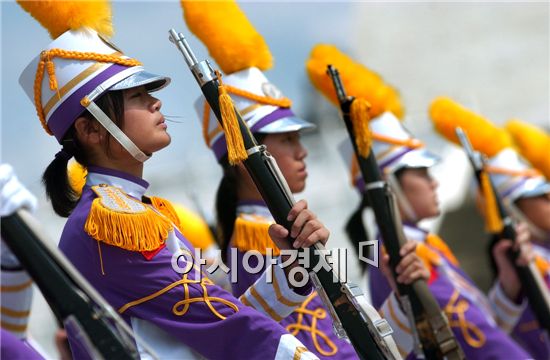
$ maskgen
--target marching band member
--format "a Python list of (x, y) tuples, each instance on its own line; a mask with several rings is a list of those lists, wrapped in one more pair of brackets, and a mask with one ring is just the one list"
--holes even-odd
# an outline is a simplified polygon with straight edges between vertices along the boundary
[[(510, 141), (506, 142), (506, 147), (496, 147), (490, 154), (486, 169), (506, 209), (516, 221), (526, 224), (531, 236), (533, 252), (535, 256), (535, 262), (548, 287), (550, 283), (550, 246), (548, 242), (550, 238), (550, 185), (543, 175), (543, 169), (550, 170), (548, 154), (550, 147), (550, 137), (535, 127), (517, 120), (507, 122), (506, 131), (512, 136), (515, 144)], [(535, 359), (548, 359), (550, 355), (550, 344), (546, 331), (541, 330), (531, 308), (527, 307), (510, 334), (528, 350)], [(476, 121), (474, 126), (469, 133), (475, 145), (482, 143), (477, 134), (483, 130), (482, 121)], [(492, 240), (490, 246), (490, 251), (494, 251), (495, 246), (503, 246), (496, 235)], [(467, 110), (459, 108), (457, 104), (453, 114), (464, 114)], [(540, 172), (529, 166), (525, 159), (540, 167)], [(497, 271), (495, 261), (491, 259), (495, 271)], [(455, 119), (465, 118), (466, 116), (457, 115)], [(501, 132), (506, 137), (502, 129), (498, 129), (495, 133)], [(487, 214), (486, 205), (481, 211)], [(464, 124), (464, 131), (471, 130)], [(511, 147), (516, 145), (520, 153)]]
[[(328, 98), (333, 98), (333, 89), (329, 87), (330, 81), (321, 77), (328, 63), (334, 65), (339, 71), (349, 95), (364, 98), (371, 104), (369, 128), (372, 134), (371, 150), (375, 156), (381, 172), (385, 177), (396, 196), (407, 240), (416, 242), (416, 247), (407, 243), (402, 249), (403, 258), (397, 268), (399, 282), (408, 283), (419, 278), (427, 279), (429, 287), (440, 306), (447, 314), (451, 327), (467, 358), (503, 358), (524, 359), (529, 357), (497, 324), (495, 316), (504, 312), (498, 308), (506, 308), (509, 322), (516, 321), (524, 308), (524, 304), (516, 304), (513, 300), (517, 294), (505, 294), (501, 283), (497, 283), (488, 299), (462, 269), (458, 261), (443, 240), (435, 234), (431, 234), (418, 226), (419, 221), (440, 215), (436, 191), (438, 184), (430, 175), (429, 169), (439, 161), (438, 156), (426, 149), (421, 141), (415, 138), (398, 119), (402, 110), (398, 99), (379, 76), (352, 60), (333, 46), (318, 45), (312, 52), (308, 65), (308, 72), (315, 86)], [(393, 278), (387, 268), (387, 256), (383, 256), (382, 269), (369, 266), (370, 286), (373, 303), (390, 323), (394, 331), (394, 337), (404, 355), (414, 357), (412, 332), (408, 319), (394, 293), (397, 292)], [(359, 172), (352, 171), (354, 186), (363, 194), (365, 184)], [(501, 249), (497, 255), (502, 266), (512, 270), (512, 265), (506, 258), (505, 251)], [(347, 154), (347, 161), (352, 163), (351, 144), (341, 146), (342, 153)], [(521, 236), (523, 242), (528, 236), (524, 231)], [(408, 256), (412, 250), (417, 256)]]
[[(150, 94), (167, 86), (171, 79), (146, 72), (138, 61), (125, 55), (105, 38), (111, 33), (110, 8), (106, 2), (20, 2), (22, 6), (47, 27), (54, 39), (23, 71), (20, 82), (34, 104), (43, 127), (49, 135), (54, 135), (62, 147), (44, 173), (46, 192), (57, 214), (68, 218), (61, 237), (59, 247), (73, 264), (130, 325), (134, 331), (148, 342), (160, 358), (263, 359), (305, 359), (316, 358), (294, 337), (278, 324), (215, 285), (198, 270), (198, 260), (192, 257), (194, 248), (182, 234), (179, 221), (170, 202), (157, 197), (145, 195), (148, 184), (142, 177), (144, 162), (154, 153), (169, 145), (170, 137), (160, 109), (162, 102)], [(311, 288), (306, 286), (295, 291), (288, 282), (285, 270), (278, 266), (272, 269), (272, 276), (278, 278), (280, 294), (296, 303), (305, 300)], [(70, 188), (67, 176), (67, 162), (73, 157), (88, 170), (86, 183), (79, 198)], [(265, 272), (247, 291), (255, 291), (269, 306), (282, 308), (266, 279), (269, 274)], [(88, 358), (84, 339), (68, 331), (74, 358)], [(281, 229), (275, 227), (275, 242), (282, 240)], [(298, 216), (303, 212), (294, 208)], [(305, 241), (304, 247), (313, 243)]]
[[(287, 317), (277, 309), (266, 307), (254, 293), (246, 293), (247, 289), (260, 277), (260, 273), (249, 270), (268, 267), (269, 256), (276, 257), (280, 255), (280, 249), (270, 238), (270, 227), (274, 220), (255, 185), (243, 165), (231, 166), (228, 161), (224, 133), (206, 101), (201, 97), (196, 104), (197, 111), (203, 124), (203, 132), (206, 144), (210, 147), (223, 169), (223, 174), (216, 197), (216, 209), (220, 235), (218, 240), (222, 253), (229, 262), (231, 273), (236, 274), (236, 281), (232, 281), (233, 293), (246, 303), (271, 316), (320, 358), (345, 359), (356, 359), (357, 355), (351, 345), (334, 334), (331, 316), (315, 290), (304, 301), (296, 302), (286, 300), (286, 307), (299, 306)], [(291, 103), (263, 73), (271, 67), (271, 55), (265, 42), (248, 21), (237, 5), (231, 2), (208, 4), (182, 1), (186, 21), (190, 29), (203, 41), (218, 64), (226, 74), (223, 78), (224, 86), (228, 89), (234, 105), (259, 142), (267, 146), (268, 151), (275, 159), (292, 192), (297, 194), (305, 189), (307, 174), (305, 160), (307, 153), (300, 140), (300, 132), (314, 127), (314, 125), (296, 116), (291, 109)], [(303, 200), (297, 203), (305, 210), (295, 220), (291, 234), (299, 244), (308, 237), (322, 241), (328, 237), (328, 231)], [(246, 256), (249, 251), (255, 251), (262, 258)], [(229, 36), (234, 30), (239, 36)], [(231, 56), (224, 51), (230, 51), (236, 55)], [(224, 21), (216, 20), (223, 14)], [(300, 228), (305, 230), (299, 235)]]

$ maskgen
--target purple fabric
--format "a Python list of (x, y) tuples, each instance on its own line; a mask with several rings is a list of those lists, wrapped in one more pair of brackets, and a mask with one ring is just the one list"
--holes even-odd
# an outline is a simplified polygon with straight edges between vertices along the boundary
[(242, 200), (237, 202), (237, 207), (240, 206), (244, 205), (244, 206), (248, 205), (252, 205), (261, 206), (267, 207), (265, 202), (262, 200)]
[[(354, 349), (347, 341), (340, 339), (334, 334), (330, 315), (326, 309), (319, 296), (316, 296), (307, 306), (307, 310), (314, 311), (320, 308), (327, 312), (327, 316), (323, 319), (318, 318), (316, 324), (317, 330), (323, 332), (337, 348), (337, 352), (330, 356), (324, 356), (316, 349), (313, 336), (311, 332), (302, 330), (295, 334), (296, 338), (302, 342), (310, 351), (314, 353), (321, 359), (358, 359)], [(231, 271), (237, 271), (238, 278), (238, 283), (232, 283), (233, 294), (237, 297), (241, 296), (261, 275), (263, 271), (253, 274), (246, 272), (243, 263), (244, 252), (238, 251), (236, 263), (230, 262)], [(299, 314), (294, 312), (279, 322), (281, 325), (292, 333), (293, 328), (287, 328), (297, 323)], [(332, 349), (321, 337), (317, 335), (317, 339), (322, 350), (330, 353)], [(313, 316), (305, 313), (302, 320), (302, 325), (312, 327)], [(257, 257), (251, 256), (248, 262), (252, 268), (256, 267), (259, 261)], [(308, 294), (305, 291), (302, 295)], [(307, 292), (311, 291), (310, 287)]]
[[(550, 340), (545, 330), (541, 329), (532, 309), (527, 307), (512, 332), (512, 336), (531, 354), (534, 359), (550, 359)], [(547, 249), (550, 245), (549, 241), (542, 244), (534, 242), (533, 247), (541, 247)], [(546, 284), (550, 289), (550, 279), (547, 273), (544, 278)]]
[(108, 79), (124, 70), (128, 69), (128, 67), (122, 65), (114, 64), (112, 65), (82, 86), (67, 98), (52, 114), (48, 121), (48, 126), (60, 144), (64, 135), (79, 115), (83, 113), (85, 109), (80, 102), (84, 96), (88, 95), (92, 91), (99, 85)]
[[(452, 331), (459, 342), (464, 352), (467, 359), (526, 359), (531, 357), (513, 340), (499, 328), (494, 326), (487, 321), (485, 311), (482, 307), (472, 302), (460, 292), (457, 301), (468, 303), (468, 309), (464, 314), (466, 321), (476, 326), (485, 336), (485, 343), (479, 347), (474, 347), (468, 344), (463, 333), (459, 327), (452, 326)], [(455, 289), (451, 280), (440, 268), (436, 267), (428, 285), (432, 293), (443, 310), (448, 303)], [(369, 267), (370, 287), (373, 304), (378, 310), (391, 293), (391, 289), (386, 279), (379, 268), (373, 267)], [(458, 267), (450, 265), (456, 273), (460, 274), (473, 288), (475, 285), (468, 275)], [(445, 258), (445, 255), (434, 248), (431, 249), (435, 251), (441, 256)], [(452, 320), (457, 320), (457, 314), (453, 314)]]
[(295, 115), (290, 108), (278, 108), (271, 113), (265, 116), (251, 127), (250, 129), (252, 133), (261, 132), (262, 128), (278, 120), (287, 117), (295, 117)]
[(510, 188), (503, 192), (501, 196), (503, 197), (503, 198), (508, 196), (514, 191), (521, 186), (526, 182), (528, 178), (524, 178), (520, 180), (520, 181)]
[(92, 172), (110, 176), (118, 177), (135, 183), (145, 188), (149, 188), (149, 183), (143, 179), (124, 172), (118, 170), (105, 168), (97, 166), (88, 166), (88, 172)]
[(413, 151), (415, 149), (410, 148), (406, 148), (402, 150), (401, 150), (396, 154), (390, 158), (383, 162), (378, 165), (381, 171), (392, 163), (396, 161), (403, 156), (409, 152)]
[[(251, 132), (254, 133), (260, 132), (259, 130), (267, 125), (285, 117), (296, 116), (290, 109), (279, 108), (274, 111), (263, 118), (250, 128)], [(218, 161), (227, 153), (227, 145), (225, 135), (221, 135), (211, 146), (211, 147)]]
[(8, 360), (40, 360), (44, 359), (37, 351), (24, 341), (18, 338), (8, 331), (1, 328), (0, 337), (0, 358)]
[[(121, 315), (129, 323), (131, 316), (149, 321), (173, 336), (190, 348), (209, 359), (263, 359), (274, 358), (280, 337), (287, 332), (278, 324), (253, 309), (243, 305), (229, 293), (215, 285), (207, 286), (209, 296), (222, 298), (230, 301), (238, 306), (238, 312), (214, 300), (211, 304), (227, 318), (222, 320), (215, 316), (204, 302), (192, 303), (187, 313), (179, 316), (173, 312), (174, 306), (185, 298), (183, 285), (179, 285), (161, 295), (139, 305), (131, 307)], [(83, 275), (116, 310), (128, 303), (154, 293), (182, 279), (182, 275), (177, 273), (171, 266), (172, 253), (166, 246), (150, 262), (141, 254), (101, 243), (101, 262), (98, 247), (98, 242), (85, 233), (83, 229), (92, 203), (96, 196), (89, 188), (85, 188), (80, 201), (68, 220), (63, 232), (59, 245), (60, 249)], [(199, 284), (188, 284), (189, 298), (202, 297), (204, 292)], [(192, 251), (193, 246), (177, 231), (177, 238)], [(72, 346), (74, 357), (78, 359), (85, 357), (76, 346)], [(191, 272), (188, 279), (198, 279), (199, 274)], [(74, 342), (73, 334), (69, 333), (69, 341)], [(103, 263), (104, 276), (100, 270)], [(182, 310), (182, 306), (177, 306), (177, 310)]]

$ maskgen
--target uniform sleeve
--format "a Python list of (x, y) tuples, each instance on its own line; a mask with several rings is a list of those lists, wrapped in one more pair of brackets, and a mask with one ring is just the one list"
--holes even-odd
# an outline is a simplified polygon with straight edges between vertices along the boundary
[(278, 264), (269, 267), (265, 270), (261, 277), (259, 277), (253, 285), (248, 288), (244, 294), (240, 296), (239, 300), (244, 304), (268, 316), (278, 322), (288, 316), (299, 306), (305, 301), (311, 292), (312, 288), (309, 282), (305, 287), (294, 290), (289, 287), (285, 272), (281, 266)]
[(393, 330), (392, 336), (396, 343), (399, 351), (404, 358), (413, 350), (414, 344), (411, 330), (408, 319), (394, 293), (392, 292), (383, 303), (379, 311), (380, 315), (387, 320)]
[(139, 253), (134, 253), (113, 247), (101, 245), (104, 276), (97, 267), (93, 271), (92, 282), (121, 315), (134, 324), (136, 319), (148, 322), (159, 328), (181, 346), (185, 346), (204, 357), (210, 359), (294, 359), (309, 359), (311, 354), (300, 342), (288, 333), (283, 327), (254, 309), (244, 305), (229, 293), (193, 271), (184, 275), (174, 272), (170, 264), (171, 253), (165, 248), (149, 261)]
[(519, 320), (527, 305), (527, 301), (524, 299), (520, 305), (514, 303), (514, 302), (507, 298), (499, 282), (496, 281), (489, 293), (488, 297), (495, 314), (495, 318), (499, 326), (508, 333), (511, 332)]
[[(20, 264), (17, 258), (2, 239), (1, 244), (0, 258), (1, 272), (1, 282), (2, 286), (1, 291), (0, 301), (2, 305), (1, 317), (2, 327), (21, 339), (25, 338), (28, 325), (33, 293), (32, 284), (32, 279)], [(0, 216), (9, 216), (22, 207), (34, 212), (36, 206), (37, 200), (18, 180), (11, 166), (6, 164), (0, 164)]]

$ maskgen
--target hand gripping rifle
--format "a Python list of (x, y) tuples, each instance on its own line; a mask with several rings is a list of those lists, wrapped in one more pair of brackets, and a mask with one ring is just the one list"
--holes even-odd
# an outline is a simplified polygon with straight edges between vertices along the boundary
[[(361, 359), (397, 359), (401, 358), (391, 335), (392, 331), (386, 320), (380, 318), (367, 301), (360, 289), (355, 285), (343, 282), (324, 258), (326, 251), (322, 244), (318, 243), (314, 245), (314, 251), (309, 251), (309, 263), (307, 269), (310, 273), (314, 282), (317, 286), (321, 297), (335, 321), (335, 330), (340, 337), (346, 334)], [(290, 231), (292, 223), (287, 220), (287, 215), (295, 202), (286, 182), (279, 169), (274, 158), (268, 153), (266, 147), (258, 144), (237, 111), (233, 107), (248, 156), (244, 164), (261, 194), (276, 222)], [(207, 60), (198, 62), (183, 35), (171, 29), (169, 33), (170, 40), (176, 45), (183, 55), (187, 64), (202, 90), (203, 94), (218, 120), (223, 125), (219, 101), (218, 79)], [(311, 272), (321, 261), (325, 262), (316, 273)], [(294, 241), (289, 237), (289, 242)]]
[[(543, 328), (550, 336), (550, 294), (534, 262), (530, 262), (527, 266), (518, 266), (515, 261), (519, 255), (519, 251), (513, 250), (509, 255), (511, 260), (514, 265), (524, 292), (542, 330)], [(467, 155), (473, 168), (479, 187), (482, 188), (482, 178), (485, 166), (485, 160), (481, 153), (474, 151), (466, 133), (459, 126), (455, 131), (459, 140)], [(503, 225), (502, 231), (497, 235), (499, 239), (509, 239), (516, 242), (516, 233), (514, 228), (512, 219), (506, 211), (504, 206), (490, 178), (488, 177), (491, 191), (495, 200), (498, 213)]]
[(120, 318), (110, 305), (89, 284), (57, 249), (53, 248), (43, 236), (43, 232), (37, 222), (27, 211), (22, 209), (9, 216), (1, 217), (1, 236), (35, 282), (57, 317), (69, 331), (74, 331), (75, 337), (88, 352), (91, 358), (98, 359), (112, 359), (131, 360), (140, 358), (140, 354), (135, 347), (138, 340), (143, 350), (156, 359), (156, 357), (141, 340), (135, 337), (125, 321)]
[[(344, 121), (354, 148), (361, 173), (365, 182), (365, 192), (374, 214), (382, 239), (390, 257), (390, 264), (394, 278), (398, 278), (395, 270), (401, 259), (399, 251), (406, 241), (394, 194), (389, 186), (380, 174), (374, 154), (370, 150), (367, 157), (360, 154), (350, 113), (352, 104), (356, 99), (348, 96), (347, 97), (337, 69), (328, 64), (327, 73), (332, 79), (340, 105)], [(397, 283), (401, 304), (409, 319), (414, 338), (416, 356), (424, 355), (426, 359), (464, 359), (465, 357), (448, 323), (447, 319), (429, 289), (425, 281), (419, 279), (409, 285)]]

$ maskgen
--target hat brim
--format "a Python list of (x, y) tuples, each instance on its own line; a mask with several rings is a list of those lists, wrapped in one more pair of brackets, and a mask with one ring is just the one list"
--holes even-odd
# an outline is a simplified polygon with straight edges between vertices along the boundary
[(167, 77), (150, 73), (145, 71), (139, 71), (122, 80), (111, 87), (108, 91), (120, 90), (124, 90), (133, 88), (141, 86), (145, 86), (148, 92), (152, 92), (157, 91), (165, 87), (170, 83), (171, 79)]
[(429, 168), (440, 162), (441, 158), (437, 155), (433, 153), (426, 149), (415, 149), (402, 156), (394, 170), (397, 170), (403, 168)]
[(540, 181), (540, 179), (529, 179), (523, 184), (522, 189), (519, 191), (520, 195), (516, 199), (523, 198), (530, 198), (548, 194), (550, 193), (550, 183), (544, 181)]
[(268, 134), (272, 134), (290, 132), (308, 130), (316, 128), (316, 125), (300, 118), (295, 116), (287, 116), (272, 122), (254, 132)]

